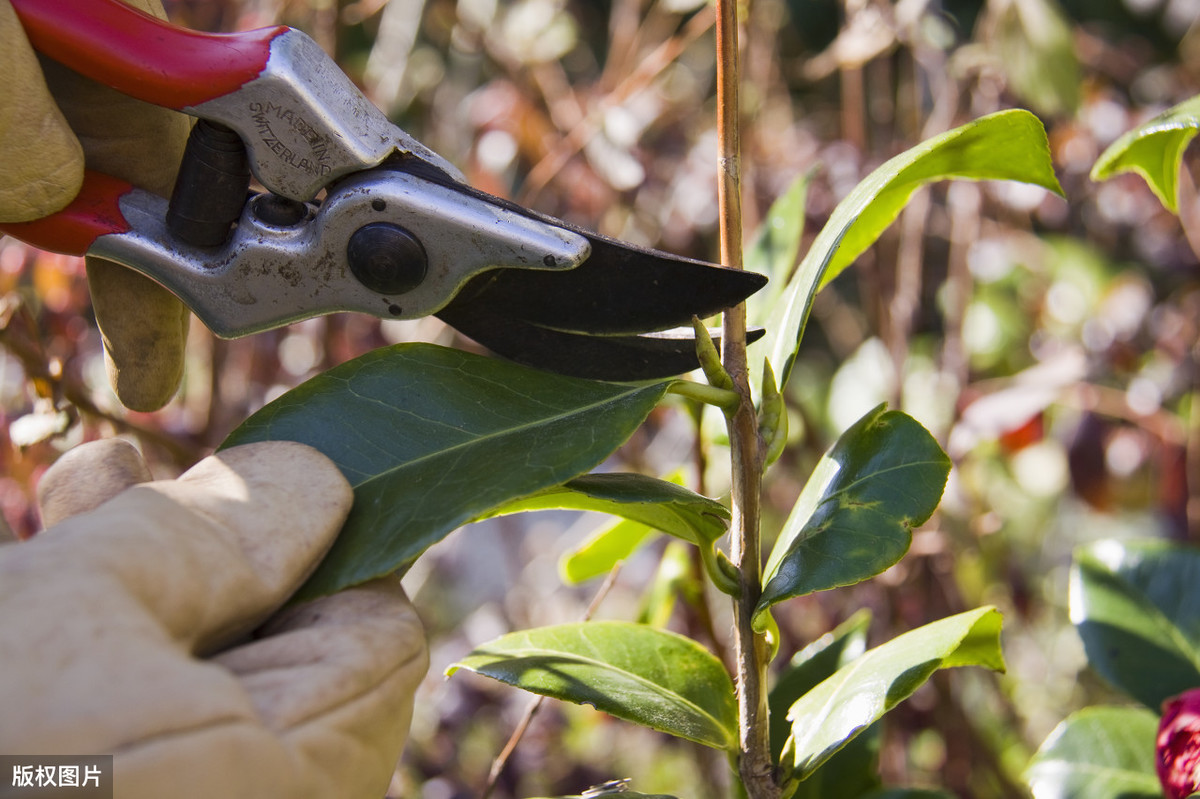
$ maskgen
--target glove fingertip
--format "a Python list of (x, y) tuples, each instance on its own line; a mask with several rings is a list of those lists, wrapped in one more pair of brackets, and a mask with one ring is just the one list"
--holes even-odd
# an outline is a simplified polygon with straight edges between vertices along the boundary
[(87, 272), (94, 310), (104, 343), (105, 361), (110, 383), (122, 404), (133, 411), (152, 412), (166, 405), (176, 393), (182, 380), (189, 314), (185, 306), (171, 293), (143, 275), (116, 264), (96, 258), (87, 258)]
[(132, 444), (122, 439), (105, 439), (84, 444), (69, 451), (56, 461), (41, 478), (36, 489), (37, 501), (44, 526), (48, 528), (79, 514), (91, 511), (131, 486), (151, 480), (150, 472), (140, 454)]

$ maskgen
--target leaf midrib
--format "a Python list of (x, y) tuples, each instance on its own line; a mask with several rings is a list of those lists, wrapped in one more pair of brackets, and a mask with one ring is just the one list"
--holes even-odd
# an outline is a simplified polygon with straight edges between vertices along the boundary
[(613, 395), (604, 400), (574, 407), (568, 411), (498, 430), (475, 436), (459, 443), (428, 452), (378, 472), (359, 483), (352, 485), (356, 489), (366, 486), (374, 481), (442, 456), (450, 454), (545, 425), (556, 423), (593, 410), (602, 406), (630, 398), (643, 391), (666, 383), (633, 388), (629, 391)]

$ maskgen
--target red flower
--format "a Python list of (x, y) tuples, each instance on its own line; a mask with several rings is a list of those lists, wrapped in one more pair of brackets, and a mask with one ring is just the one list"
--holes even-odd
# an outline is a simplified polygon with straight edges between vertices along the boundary
[(1200, 789), (1200, 689), (1192, 689), (1165, 702), (1156, 741), (1156, 766), (1158, 775), (1168, 799), (1184, 799)]

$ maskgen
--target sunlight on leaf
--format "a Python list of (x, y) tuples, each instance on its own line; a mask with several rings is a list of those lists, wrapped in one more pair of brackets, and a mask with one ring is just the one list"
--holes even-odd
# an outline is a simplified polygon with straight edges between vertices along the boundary
[[(795, 655), (769, 693), (771, 740), (773, 758), (786, 768), (790, 762), (782, 760), (782, 753), (790, 734), (790, 727), (786, 718), (787, 711), (795, 702), (842, 667), (864, 654), (867, 647), (867, 634), (871, 616), (870, 610), (861, 609), (831, 632), (824, 635)], [(857, 736), (795, 787), (792, 799), (821, 799), (828, 796), (855, 798), (881, 786), (878, 768), (879, 730), (876, 724)]]
[(773, 202), (744, 256), (744, 269), (767, 275), (769, 281), (766, 286), (747, 299), (748, 321), (750, 325), (764, 325), (787, 285), (798, 256), (805, 227), (805, 215), (809, 186), (814, 172), (810, 171), (795, 179), (785, 192)]
[(675, 483), (635, 473), (598, 473), (584, 475), (567, 482), (506, 504), (488, 513), (486, 517), (549, 509), (568, 509), (608, 513), (638, 522), (692, 543), (708, 543), (726, 533), (730, 510), (717, 501), (695, 493)]
[(779, 371), (779, 385), (786, 385), (816, 292), (852, 263), (895, 220), (914, 191), (927, 183), (953, 178), (977, 180), (1012, 180), (1035, 184), (1061, 195), (1062, 191), (1055, 176), (1045, 131), (1039, 120), (1027, 111), (1011, 110), (989, 115), (933, 138), (893, 158), (870, 174), (838, 205), (790, 280), (767, 325), (766, 356)]
[(1156, 711), (1164, 699), (1200, 684), (1200, 549), (1158, 540), (1136, 541), (1101, 540), (1077, 550), (1070, 577), (1070, 611), (1092, 668), (1116, 687)]
[(461, 668), (496, 679), (530, 692), (580, 704), (587, 704), (616, 717), (715, 748), (732, 751), (737, 748), (737, 713), (732, 681), (720, 661), (694, 641), (679, 635), (632, 623), (614, 621), (567, 624), (512, 633), (481, 646), (446, 670), (447, 677)]
[(792, 726), (792, 735), (785, 748), (785, 756), (791, 759), (797, 779), (804, 779), (849, 741), (914, 692), (938, 669), (974, 665), (1004, 671), (1004, 663), (1000, 648), (1001, 615), (995, 608), (985, 607), (937, 621), (911, 631), (867, 652), (839, 670), (793, 704), (786, 717)]
[(1135, 172), (1143, 177), (1153, 192), (1170, 212), (1178, 214), (1178, 178), (1184, 152), (1188, 144), (1200, 130), (1200, 96), (1196, 96), (1177, 105), (1144, 124), (1126, 133), (1106, 149), (1094, 165), (1090, 176), (1093, 181), (1103, 181), (1123, 172)]
[(376, 350), (315, 377), (256, 412), (229, 436), (222, 447), (264, 440), (294, 440), (311, 445), (333, 460), (355, 489), (354, 506), (332, 549), (297, 596), (302, 599), (329, 593), (401, 569), (456, 528), (516, 498), (560, 484), (598, 465), (629, 437), (664, 395), (668, 382), (630, 385), (567, 378), (499, 360), (426, 344), (404, 344)]
[(501, 507), (489, 516), (542, 509), (569, 509), (605, 512), (639, 523), (697, 545), (707, 571), (715, 584), (725, 592), (736, 591), (736, 585), (721, 568), (721, 557), (715, 546), (715, 540), (725, 533), (731, 512), (718, 502), (695, 493), (677, 484), (638, 474), (621, 474), (606, 473), (585, 475), (562, 486), (551, 488)]
[(901, 559), (911, 543), (912, 530), (928, 519), (940, 500), (950, 468), (950, 461), (927, 430), (907, 415), (878, 406), (846, 431), (821, 459), (792, 510), (768, 560), (764, 574), (765, 586), (754, 616), (757, 626), (770, 606), (790, 598), (859, 582), (883, 571)]
[(625, 519), (618, 518), (600, 526), (579, 546), (564, 553), (559, 562), (559, 574), (564, 583), (576, 585), (606, 574), (618, 563), (627, 559), (656, 533), (651, 527)]
[(1098, 706), (1086, 708), (1068, 717), (1048, 737), (1031, 762), (1025, 778), (1035, 799), (1161, 799), (1163, 791), (1155, 769), (1155, 741), (1158, 725), (1158, 716), (1146, 709)]

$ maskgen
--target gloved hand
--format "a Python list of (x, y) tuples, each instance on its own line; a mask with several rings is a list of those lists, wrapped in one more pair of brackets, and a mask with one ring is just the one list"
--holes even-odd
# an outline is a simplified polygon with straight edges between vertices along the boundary
[(279, 612), (279, 608), (326, 552), (351, 504), (351, 490), (335, 467), (316, 451), (297, 443), (272, 442), (236, 447), (206, 459), (176, 480), (141, 483), (148, 476), (138, 454), (125, 442), (110, 440), (77, 447), (44, 476), (38, 489), (48, 529), (29, 540), (0, 546), (0, 752), (11, 755), (115, 753), (115, 778), (122, 797), (382, 797), (410, 724), (414, 692), (428, 665), (421, 624), (395, 579), (383, 579)]
[[(191, 123), (187, 116), (135, 100), (35, 55), (8, 0), (0, 0), (0, 141), (0, 222), (22, 222), (46, 216), (64, 208), (80, 189), (85, 161), (88, 167), (125, 180), (145, 190), (169, 197)], [(110, 380), (121, 402), (133, 410), (154, 411), (170, 400), (180, 384), (188, 322), (187, 310), (175, 297), (148, 278), (110, 262), (88, 258), (87, 270), (94, 310), (103, 339)], [(125, 0), (131, 5), (164, 18), (160, 0)]]

